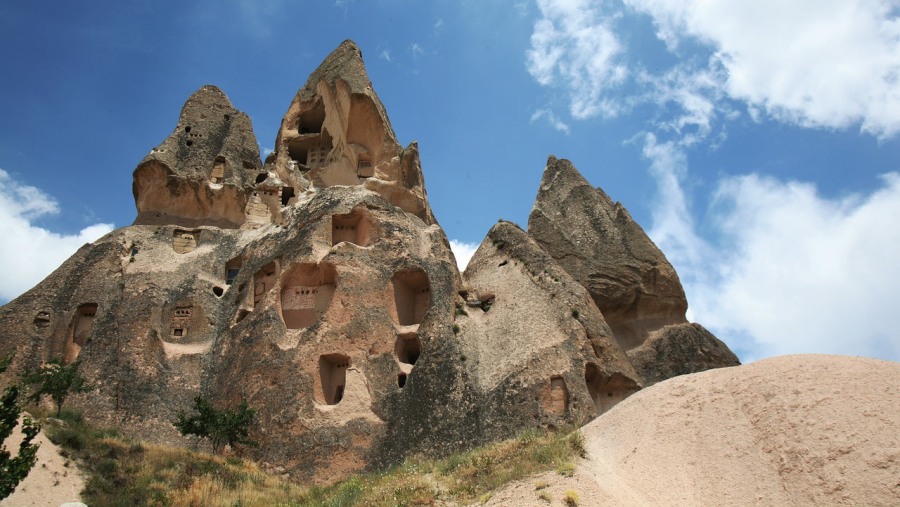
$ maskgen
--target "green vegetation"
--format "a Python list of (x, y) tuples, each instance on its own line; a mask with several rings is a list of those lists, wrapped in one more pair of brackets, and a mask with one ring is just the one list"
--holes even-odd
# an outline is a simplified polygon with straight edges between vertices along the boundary
[(510, 482), (543, 472), (558, 469), (583, 452), (583, 442), (579, 433), (529, 431), (516, 438), (438, 460), (411, 459), (396, 468), (380, 473), (359, 475), (327, 487), (304, 487), (264, 472), (250, 461), (134, 442), (109, 431), (92, 430), (74, 413), (63, 411), (64, 422), (50, 428), (50, 437), (87, 470), (88, 479), (83, 501), (93, 507), (126, 505), (175, 506), (251, 506), (260, 505), (299, 506), (380, 506), (427, 505), (440, 501), (468, 504), (488, 499), (497, 489)]
[(467, 316), (468, 314), (466, 310), (465, 309), (465, 304), (458, 302), (457, 301), (455, 308), (457, 309), (455, 311), (455, 315), (460, 316)]
[[(34, 423), (30, 417), (23, 417), (22, 432), (24, 437), (19, 447), (16, 457), (12, 459), (10, 451), (6, 447), (6, 441), (18, 423), (19, 416), (22, 410), (18, 400), (19, 392), (18, 386), (12, 385), (5, 390), (0, 398), (0, 500), (12, 494), (16, 487), (28, 474), (35, 463), (39, 444), (34, 444), (33, 440), (40, 430), (40, 425)], [(0, 373), (5, 372), (12, 360), (12, 355), (0, 361)]]
[(233, 450), (237, 444), (256, 445), (248, 438), (249, 432), (249, 427), (256, 412), (248, 406), (246, 400), (242, 400), (241, 405), (236, 409), (217, 410), (208, 400), (198, 395), (195, 399), (194, 409), (198, 413), (189, 417), (182, 410), (178, 415), (178, 419), (173, 423), (182, 435), (194, 435), (211, 440), (214, 453), (218, 453), (227, 443)]
[(59, 417), (65, 400), (70, 394), (84, 392), (89, 390), (85, 380), (78, 371), (79, 363), (75, 362), (67, 366), (63, 365), (58, 358), (44, 364), (35, 372), (26, 373), (24, 377), (25, 382), (34, 386), (28, 399), (34, 402), (39, 402), (42, 396), (47, 395), (56, 403), (57, 409), (56, 417)]

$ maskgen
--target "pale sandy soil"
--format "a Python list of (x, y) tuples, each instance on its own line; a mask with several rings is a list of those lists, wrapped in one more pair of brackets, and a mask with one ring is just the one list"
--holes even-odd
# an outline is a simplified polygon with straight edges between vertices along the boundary
[[(12, 495), (0, 501), (0, 507), (46, 507), (56, 507), (67, 502), (79, 502), (80, 493), (84, 487), (84, 480), (82, 474), (76, 469), (75, 464), (60, 455), (58, 447), (51, 443), (42, 430), (34, 440), (41, 444), (37, 454), (37, 462), (29, 474), (18, 486)], [(22, 437), (18, 427), (6, 442), (7, 449), (14, 455), (17, 453)]]
[[(674, 378), (635, 394), (583, 428), (588, 456), (571, 479), (549, 474), (508, 486), (492, 498), (488, 505), (546, 506), (563, 505), (562, 496), (566, 490), (576, 491), (583, 505), (900, 505), (900, 363), (841, 356), (803, 355), (772, 358), (748, 365)], [(551, 482), (549, 503), (538, 498), (535, 482)]]

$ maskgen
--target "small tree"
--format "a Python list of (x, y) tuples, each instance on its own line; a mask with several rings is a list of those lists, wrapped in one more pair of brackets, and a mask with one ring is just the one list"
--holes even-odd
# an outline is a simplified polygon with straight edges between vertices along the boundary
[(255, 445), (249, 438), (249, 427), (256, 412), (248, 406), (246, 400), (242, 400), (240, 406), (236, 409), (217, 410), (210, 402), (201, 396), (197, 396), (194, 400), (194, 408), (197, 414), (189, 416), (183, 411), (178, 412), (178, 419), (174, 423), (175, 427), (184, 435), (195, 435), (202, 438), (209, 438), (216, 454), (226, 444), (233, 448), (238, 444)]
[[(39, 445), (32, 442), (41, 428), (29, 417), (23, 417), (22, 430), (24, 437), (19, 447), (18, 455), (13, 459), (6, 447), (6, 439), (10, 436), (18, 421), (21, 411), (18, 401), (19, 389), (14, 385), (7, 388), (0, 399), (0, 499), (8, 497), (22, 480), (26, 477), (36, 461), (36, 455)], [(5, 372), (12, 360), (12, 355), (0, 361), (0, 373)]]
[(80, 363), (76, 362), (66, 366), (61, 364), (60, 360), (56, 359), (41, 366), (38, 371), (26, 374), (24, 378), (27, 383), (37, 386), (27, 399), (38, 403), (43, 394), (49, 395), (57, 405), (57, 412), (55, 416), (59, 417), (64, 403), (69, 394), (89, 391), (86, 381), (78, 371)]

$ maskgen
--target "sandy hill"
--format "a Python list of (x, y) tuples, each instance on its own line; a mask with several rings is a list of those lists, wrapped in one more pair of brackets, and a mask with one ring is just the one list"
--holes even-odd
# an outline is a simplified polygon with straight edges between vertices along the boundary
[(555, 504), (561, 504), (565, 491), (576, 491), (582, 505), (900, 505), (900, 364), (864, 358), (817, 355), (798, 355), (773, 358), (747, 365), (676, 377), (638, 392), (583, 428), (588, 454), (573, 478), (560, 479), (555, 473), (511, 486), (493, 498), (490, 505), (549, 505), (538, 497), (535, 484), (542, 481), (552, 482), (545, 494)]

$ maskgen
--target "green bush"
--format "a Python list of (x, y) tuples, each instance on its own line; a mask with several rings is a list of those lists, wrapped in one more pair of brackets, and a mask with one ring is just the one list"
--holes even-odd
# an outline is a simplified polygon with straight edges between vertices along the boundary
[(198, 413), (189, 417), (184, 411), (179, 412), (177, 421), (173, 423), (182, 435), (195, 435), (202, 438), (209, 438), (213, 446), (213, 451), (217, 452), (226, 444), (233, 448), (238, 444), (254, 445), (253, 441), (249, 440), (249, 427), (256, 412), (247, 405), (246, 400), (242, 400), (241, 405), (235, 410), (231, 409), (219, 410), (212, 406), (210, 402), (201, 396), (197, 396), (194, 401), (194, 409)]

